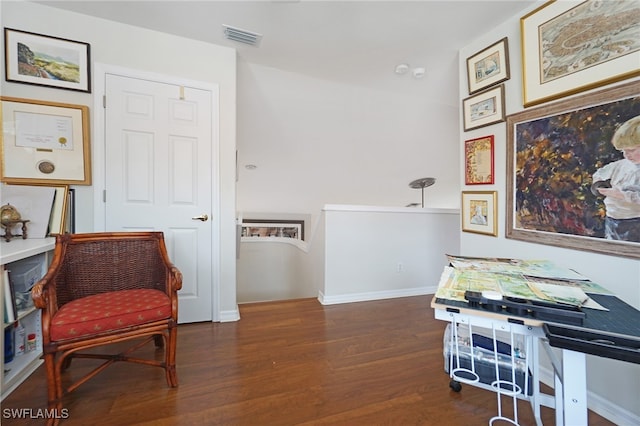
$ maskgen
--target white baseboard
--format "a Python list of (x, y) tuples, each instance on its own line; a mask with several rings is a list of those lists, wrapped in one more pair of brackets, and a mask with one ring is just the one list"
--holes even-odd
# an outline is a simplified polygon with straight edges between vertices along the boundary
[(366, 301), (378, 300), (394, 298), (415, 296), (431, 294), (435, 293), (437, 287), (430, 286), (428, 287), (423, 287), (403, 289), (361, 293), (356, 293), (337, 295), (328, 296), (319, 291), (318, 298), (321, 304), (328, 305)]
[[(640, 425), (640, 417), (631, 412), (620, 407), (611, 401), (601, 396), (590, 391), (587, 391), (587, 401), (588, 409), (594, 412), (612, 422), (618, 425)], [(552, 388), (554, 387), (554, 376), (552, 370), (541, 366), (539, 370), (540, 376), (540, 381), (546, 385)]]
[(236, 308), (231, 310), (221, 311), (220, 310), (219, 317), (219, 322), (234, 322), (240, 320), (240, 315), (238, 306), (236, 304)]

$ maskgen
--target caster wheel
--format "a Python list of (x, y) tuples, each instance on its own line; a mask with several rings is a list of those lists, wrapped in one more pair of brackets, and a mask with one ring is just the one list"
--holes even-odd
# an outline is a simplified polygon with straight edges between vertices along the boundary
[(449, 384), (449, 386), (452, 390), (456, 392), (460, 392), (462, 388), (462, 385), (458, 382), (454, 380), (451, 380)]

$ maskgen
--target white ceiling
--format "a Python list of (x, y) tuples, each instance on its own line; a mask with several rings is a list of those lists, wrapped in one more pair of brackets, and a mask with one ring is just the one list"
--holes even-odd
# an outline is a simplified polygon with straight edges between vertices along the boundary
[[(239, 60), (309, 75), (313, 77), (362, 84), (402, 78), (411, 80), (410, 76), (399, 77), (393, 73), (395, 66), (402, 62), (426, 68), (426, 80), (444, 66), (456, 70), (457, 50), (479, 36), (540, 0), (448, 1), (317, 1), (299, 0), (245, 1), (114, 1), (54, 1), (46, 0), (39, 3), (102, 18), (225, 46), (236, 47)], [(258, 48), (226, 40), (223, 36), (223, 23), (262, 34), (263, 38)]]

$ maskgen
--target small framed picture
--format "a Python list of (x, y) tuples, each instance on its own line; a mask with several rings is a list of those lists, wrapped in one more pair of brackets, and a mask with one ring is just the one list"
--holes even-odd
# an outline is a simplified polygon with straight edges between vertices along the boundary
[(474, 94), (484, 89), (505, 81), (510, 79), (508, 47), (508, 40), (506, 37), (472, 56), (467, 59), (467, 70), (469, 94)]
[(465, 185), (494, 184), (494, 136), (491, 135), (465, 141)]
[(299, 240), (304, 240), (304, 220), (278, 220), (244, 219), (242, 223), (242, 232), (241, 237), (250, 239), (263, 238), (285, 238)]
[(37, 85), (86, 92), (91, 92), (90, 77), (90, 45), (87, 43), (22, 31), (9, 28), (5, 28), (5, 81)]
[(488, 235), (497, 236), (497, 191), (462, 191), (462, 231)]
[(464, 131), (468, 131), (505, 121), (504, 92), (504, 85), (502, 85), (492, 88), (463, 100), (463, 109)]

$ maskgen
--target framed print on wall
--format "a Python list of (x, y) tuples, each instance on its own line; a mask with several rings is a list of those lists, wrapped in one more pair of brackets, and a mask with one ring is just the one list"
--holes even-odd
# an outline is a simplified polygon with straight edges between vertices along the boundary
[(589, 0), (584, 2), (568, 1), (549, 1), (520, 19), (522, 52), (523, 92), (523, 105), (528, 107), (632, 77), (640, 74), (640, 1), (611, 1)]
[(16, 98), (0, 97), (0, 114), (2, 118), (2, 143), (0, 154), (0, 181), (9, 183), (24, 184), (72, 185), (91, 185), (91, 176), (89, 142), (89, 127), (88, 106)]
[(265, 238), (272, 238), (276, 237), (281, 238), (288, 238), (300, 240), (304, 240), (304, 220), (279, 220), (243, 219), (242, 224), (242, 237)]
[(87, 43), (7, 28), (5, 28), (5, 77), (6, 81), (37, 85), (86, 92), (91, 92), (90, 77), (90, 45)]
[(489, 235), (493, 236), (497, 236), (497, 191), (462, 191), (462, 231)]
[(476, 95), (467, 98), (463, 100), (463, 109), (464, 131), (479, 128), (504, 121), (505, 117), (504, 96), (504, 84), (493, 88), (489, 89)]
[(494, 136), (491, 135), (465, 141), (465, 185), (490, 184), (494, 184)]
[(626, 84), (524, 111), (507, 117), (507, 202), (506, 238), (640, 259), (640, 204), (636, 201), (640, 195), (638, 169), (640, 160), (632, 153), (640, 149), (637, 133), (640, 128), (640, 80)]
[(508, 40), (506, 37), (472, 56), (467, 59), (467, 71), (469, 94), (477, 93), (483, 89), (505, 81), (510, 78), (508, 50)]

